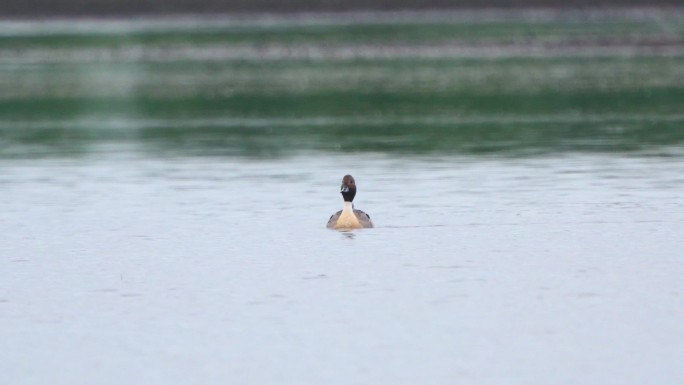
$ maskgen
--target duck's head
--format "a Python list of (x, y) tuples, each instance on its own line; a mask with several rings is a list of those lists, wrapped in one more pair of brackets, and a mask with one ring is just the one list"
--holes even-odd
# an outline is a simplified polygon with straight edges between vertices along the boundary
[(345, 202), (353, 202), (356, 192), (356, 186), (354, 178), (350, 175), (344, 175), (341, 186), (341, 193)]

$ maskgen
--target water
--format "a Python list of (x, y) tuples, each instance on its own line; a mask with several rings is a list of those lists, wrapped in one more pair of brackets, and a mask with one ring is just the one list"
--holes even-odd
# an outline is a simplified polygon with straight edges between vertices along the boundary
[[(487, 12), (477, 14), (479, 22), (430, 14), (382, 16), (357, 15), (348, 20), (306, 19), (213, 20), (202, 27), (189, 20), (143, 22), (0, 24), (0, 235), (0, 338), (0, 382), (9, 384), (140, 383), (302, 383), (462, 383), (679, 384), (684, 378), (679, 357), (684, 356), (682, 225), (683, 221), (682, 80), (681, 12), (649, 14), (522, 13), (510, 18)], [(354, 175), (360, 188), (355, 204), (372, 216), (377, 228), (344, 234), (324, 228), (329, 215), (342, 207), (338, 184), (345, 173)], [(614, 38), (605, 52), (598, 36)], [(527, 44), (515, 42), (526, 30)]]

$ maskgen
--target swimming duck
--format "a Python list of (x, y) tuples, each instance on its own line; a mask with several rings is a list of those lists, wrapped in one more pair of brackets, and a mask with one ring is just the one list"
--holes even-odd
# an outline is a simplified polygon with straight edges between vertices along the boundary
[(348, 229), (367, 228), (372, 228), (373, 224), (369, 215), (362, 211), (354, 209), (353, 204), (352, 203), (356, 193), (356, 186), (354, 178), (350, 175), (344, 175), (341, 186), (341, 194), (344, 200), (344, 208), (331, 216), (327, 224), (327, 228), (344, 230)]

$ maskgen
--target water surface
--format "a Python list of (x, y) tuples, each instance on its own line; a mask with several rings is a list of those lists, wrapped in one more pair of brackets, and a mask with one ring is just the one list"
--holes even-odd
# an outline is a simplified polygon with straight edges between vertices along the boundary
[[(353, 15), (342, 18), (195, 19), (91, 22), (0, 23), (0, 335), (5, 347), (0, 354), (1, 384), (147, 383), (352, 384), (479, 383), (678, 384), (684, 381), (684, 313), (682, 243), (684, 167), (682, 12), (639, 12), (472, 14)], [(338, 185), (346, 172), (354, 175), (360, 188), (355, 204), (372, 216), (377, 228), (344, 234), (324, 228), (330, 214), (342, 208)]]

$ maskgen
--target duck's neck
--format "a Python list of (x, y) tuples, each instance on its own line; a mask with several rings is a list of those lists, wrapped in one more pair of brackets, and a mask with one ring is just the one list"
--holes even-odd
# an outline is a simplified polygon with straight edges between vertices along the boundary
[(343, 211), (346, 212), (353, 212), (353, 203), (348, 201), (347, 201), (344, 202), (344, 207)]

